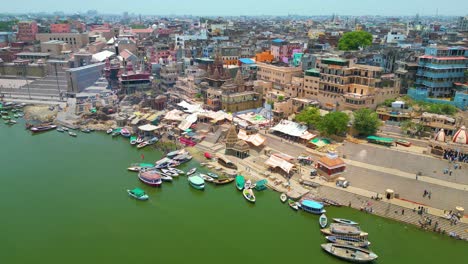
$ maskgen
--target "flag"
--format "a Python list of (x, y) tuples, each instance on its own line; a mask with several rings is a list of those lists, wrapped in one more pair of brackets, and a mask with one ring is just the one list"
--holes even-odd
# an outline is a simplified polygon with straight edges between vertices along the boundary
[(141, 154), (141, 158), (143, 161), (144, 158), (144, 154)]

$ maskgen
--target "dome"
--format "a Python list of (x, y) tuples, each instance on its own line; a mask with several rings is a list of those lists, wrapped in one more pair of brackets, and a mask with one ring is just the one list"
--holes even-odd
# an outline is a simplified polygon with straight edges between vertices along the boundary
[(464, 126), (462, 126), (454, 135), (452, 140), (453, 140), (454, 143), (467, 144), (468, 144), (468, 135), (466, 131), (466, 127)]
[(445, 142), (446, 138), (446, 136), (444, 130), (445, 129), (440, 129), (437, 133), (434, 139), (436, 141)]

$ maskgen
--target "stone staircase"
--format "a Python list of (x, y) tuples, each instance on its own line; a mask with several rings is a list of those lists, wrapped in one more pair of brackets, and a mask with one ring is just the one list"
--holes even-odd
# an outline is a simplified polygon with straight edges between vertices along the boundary
[(60, 97), (60, 91), (63, 94), (67, 92), (67, 82), (65, 72), (58, 72), (56, 77), (55, 73), (47, 76), (43, 78), (30, 81), (18, 88), (3, 88), (2, 92), (12, 97), (29, 97), (29, 94), (33, 98), (47, 98), (56, 99)]

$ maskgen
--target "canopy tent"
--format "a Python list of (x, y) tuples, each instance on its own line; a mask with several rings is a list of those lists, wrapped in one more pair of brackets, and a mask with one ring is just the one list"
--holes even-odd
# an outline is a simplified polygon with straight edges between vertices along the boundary
[(256, 125), (261, 125), (268, 124), (269, 122), (269, 120), (264, 117), (264, 116), (260, 114), (256, 114), (253, 112), (248, 112), (250, 113), (246, 113), (234, 116), (238, 119), (244, 120), (245, 121), (251, 124)]
[(189, 129), (193, 123), (188, 121), (185, 119), (183, 120), (182, 120), (178, 127), (180, 130), (185, 131)]
[(306, 131), (299, 137), (306, 140), (310, 140), (316, 137), (317, 135), (311, 133), (307, 131)]
[(138, 129), (141, 131), (147, 132), (151, 132), (157, 129), (159, 129), (155, 126), (150, 124), (146, 124), (146, 125), (139, 126)]
[(271, 154), (273, 155), (289, 162), (294, 162), (295, 160), (295, 158), (287, 154), (283, 153), (275, 153)]
[(309, 142), (314, 145), (318, 148), (324, 147), (325, 146), (331, 143), (330, 141), (326, 139), (315, 138), (310, 141)]
[(271, 130), (283, 133), (284, 134), (296, 137), (300, 137), (306, 133), (307, 131), (307, 126), (299, 124), (295, 122), (287, 120), (283, 120), (275, 126), (271, 128)]
[(186, 109), (185, 112), (192, 113), (200, 112), (204, 112), (204, 111), (201, 104), (191, 104), (185, 101), (183, 101), (177, 104), (177, 105), (185, 109)]
[(166, 116), (165, 114), (164, 119), (174, 121), (182, 121), (184, 119), (183, 114), (183, 112), (179, 110), (175, 109), (166, 113)]
[(280, 168), (287, 173), (289, 173), (291, 169), (292, 169), (294, 165), (274, 155), (273, 155), (264, 163), (266, 164), (270, 167), (275, 168), (279, 167)]
[(246, 131), (242, 129), (240, 129), (238, 133), (238, 138), (245, 141), (250, 143), (258, 147), (258, 146), (263, 145), (266, 140), (267, 139), (263, 137), (257, 133), (252, 135), (247, 135)]

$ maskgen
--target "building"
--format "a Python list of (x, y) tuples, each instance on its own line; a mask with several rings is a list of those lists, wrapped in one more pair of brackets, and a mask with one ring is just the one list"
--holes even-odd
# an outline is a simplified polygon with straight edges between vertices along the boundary
[(45, 77), (48, 72), (46, 63), (32, 63), (28, 60), (21, 60), (17, 59), (10, 63), (0, 61), (0, 77), (7, 77), (11, 78), (12, 77), (16, 78), (33, 77)]
[(76, 94), (82, 92), (86, 88), (92, 85), (102, 76), (105, 65), (105, 63), (98, 63), (85, 66), (70, 69), (66, 71), (67, 86), (67, 90), (68, 94)]
[(89, 42), (89, 38), (87, 33), (40, 33), (36, 34), (36, 40), (39, 40), (41, 43), (53, 40), (56, 40), (63, 41), (68, 44), (74, 49), (78, 49), (83, 47), (87, 45)]
[(468, 163), (468, 133), (465, 126), (462, 126), (454, 135), (451, 140), (448, 139), (445, 133), (444, 129), (440, 129), (437, 133), (434, 138), (429, 141), (428, 152), (437, 157), (462, 162)]
[(258, 62), (262, 62), (271, 63), (274, 59), (275, 57), (272, 55), (270, 50), (269, 50), (258, 53), (255, 56), (255, 61)]
[(430, 113), (425, 112), (420, 116), (419, 123), (425, 126), (426, 128), (434, 133), (442, 129), (442, 130), (446, 131), (444, 133), (449, 136), (454, 135), (457, 129), (456, 122), (457, 121), (453, 118), (445, 115), (441, 115)]
[(468, 48), (462, 47), (438, 47), (427, 47), (425, 50), (425, 55), (419, 57), (418, 65), (417, 78), (415, 84), (416, 89), (420, 90), (424, 90), (428, 92), (429, 97), (451, 97), (455, 95), (454, 83), (464, 83), (465, 79), (464, 73), (468, 68)]
[(386, 37), (386, 43), (391, 44), (396, 44), (402, 41), (406, 40), (406, 35), (397, 31), (389, 31)]
[(65, 42), (64, 41), (54, 40), (50, 40), (52, 41), (42, 42), (41, 45), (41, 52), (45, 53), (49, 53), (51, 56), (56, 57), (64, 55), (64, 52), (69, 51), (67, 52), (71, 52), (71, 46)]
[(33, 21), (22, 21), (24, 22), (19, 22), (17, 26), (18, 26), (17, 40), (20, 41), (28, 42), (32, 42), (37, 39), (36, 38), (36, 34), (38, 33), (38, 27), (37, 22)]
[(50, 27), (50, 32), (53, 33), (70, 33), (71, 31), (71, 25), (67, 23), (61, 23), (59, 24), (51, 24)]
[(237, 46), (225, 46), (219, 48), (219, 52), (224, 65), (237, 65), (238, 63), (239, 58), (241, 49), (241, 47)]
[(458, 31), (465, 32), (467, 32), (468, 30), (468, 16), (463, 16), (465, 17), (459, 17), (458, 23), (457, 25)]
[(15, 42), (16, 40), (16, 36), (14, 32), (0, 32), (0, 48), (1, 48), (9, 46), (11, 42)]
[(31, 62), (37, 62), (38, 60), (45, 61), (49, 59), (50, 57), (50, 53), (38, 52), (21, 52), (16, 54), (17, 58), (21, 60), (28, 60)]
[(292, 67), (280, 64), (257, 63), (258, 68), (257, 75), (257, 79), (267, 81), (273, 83), (273, 89), (281, 89), (288, 84), (291, 84), (292, 78), (294, 76), (298, 76), (302, 75), (302, 67)]
[(299, 43), (294, 42), (290, 42), (280, 39), (273, 39), (271, 43), (271, 53), (275, 59), (274, 60), (287, 62), (287, 60), (291, 58), (294, 53), (303, 51), (302, 50), (302, 45)]

